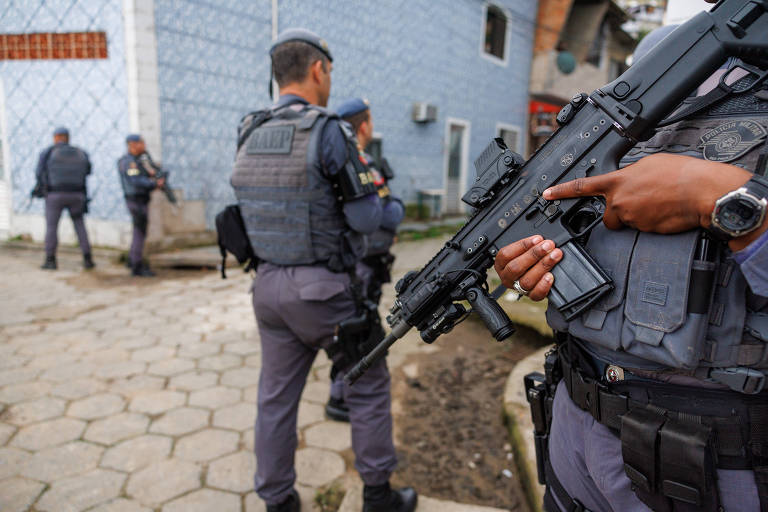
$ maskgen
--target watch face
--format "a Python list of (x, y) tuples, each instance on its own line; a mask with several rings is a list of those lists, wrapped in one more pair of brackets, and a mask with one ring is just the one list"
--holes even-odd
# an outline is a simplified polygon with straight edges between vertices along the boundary
[(725, 202), (720, 208), (717, 214), (718, 222), (724, 230), (736, 233), (748, 230), (756, 225), (759, 219), (761, 210), (760, 205), (751, 199), (743, 196), (739, 196)]

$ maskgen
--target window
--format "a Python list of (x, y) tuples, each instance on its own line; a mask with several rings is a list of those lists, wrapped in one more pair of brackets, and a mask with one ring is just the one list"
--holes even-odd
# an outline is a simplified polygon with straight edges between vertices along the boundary
[(494, 5), (487, 5), (486, 12), (484, 30), (484, 43), (483, 50), (485, 54), (495, 57), (500, 60), (505, 60), (506, 56), (505, 48), (507, 36), (507, 18), (503, 11), (498, 7)]
[(603, 21), (597, 32), (594, 40), (593, 40), (585, 61), (599, 68), (601, 67), (604, 50), (606, 43), (606, 37), (609, 32), (609, 27), (606, 19)]
[(498, 123), (496, 129), (496, 136), (502, 138), (509, 149), (515, 152), (521, 153), (520, 129), (515, 126), (502, 123)]

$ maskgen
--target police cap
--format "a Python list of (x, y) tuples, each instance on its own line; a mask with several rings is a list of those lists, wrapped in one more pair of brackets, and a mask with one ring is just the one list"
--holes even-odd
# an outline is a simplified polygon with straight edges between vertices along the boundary
[(67, 128), (62, 126), (60, 126), (55, 129), (53, 133), (54, 136), (59, 136), (63, 135), (65, 136), (69, 136), (69, 132)]
[(281, 45), (288, 42), (299, 41), (306, 43), (316, 48), (320, 51), (332, 62), (333, 60), (329, 47), (326, 41), (313, 32), (306, 29), (298, 28), (292, 28), (282, 32), (272, 46), (269, 53), (272, 57), (276, 48)]
[(337, 114), (342, 118), (347, 118), (370, 109), (370, 104), (368, 100), (364, 98), (352, 98), (343, 102), (336, 110)]
[(140, 142), (142, 139), (140, 135), (135, 133), (133, 133), (126, 136), (126, 143), (136, 142)]

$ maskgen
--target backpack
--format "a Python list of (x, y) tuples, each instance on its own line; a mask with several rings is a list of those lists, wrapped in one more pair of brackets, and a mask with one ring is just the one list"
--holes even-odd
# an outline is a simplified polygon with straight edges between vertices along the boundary
[(221, 270), (222, 278), (226, 280), (226, 255), (228, 251), (234, 255), (239, 264), (247, 263), (244, 269), (244, 273), (257, 268), (258, 263), (258, 259), (250, 243), (245, 227), (240, 210), (239, 205), (235, 204), (226, 207), (216, 215), (215, 220), (219, 248), (222, 256)]

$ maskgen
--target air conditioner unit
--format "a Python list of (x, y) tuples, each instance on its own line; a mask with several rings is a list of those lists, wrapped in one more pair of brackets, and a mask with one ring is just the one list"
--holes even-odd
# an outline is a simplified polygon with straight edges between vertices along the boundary
[(420, 123), (435, 122), (437, 119), (437, 106), (422, 102), (417, 102), (413, 104), (412, 113), (412, 121)]

